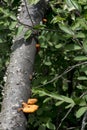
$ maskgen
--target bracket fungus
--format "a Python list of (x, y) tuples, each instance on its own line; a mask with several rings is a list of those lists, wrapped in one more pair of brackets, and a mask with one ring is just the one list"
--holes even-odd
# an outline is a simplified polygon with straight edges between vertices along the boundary
[(35, 104), (38, 100), (36, 98), (32, 98), (34, 99), (28, 99), (27, 105), (28, 104), (32, 105)]
[(23, 111), (25, 113), (32, 113), (36, 111), (37, 109), (38, 111), (39, 106), (34, 104), (38, 101), (35, 97), (34, 99), (28, 99), (27, 103), (23, 102), (22, 104), (22, 108), (19, 108), (18, 111)]

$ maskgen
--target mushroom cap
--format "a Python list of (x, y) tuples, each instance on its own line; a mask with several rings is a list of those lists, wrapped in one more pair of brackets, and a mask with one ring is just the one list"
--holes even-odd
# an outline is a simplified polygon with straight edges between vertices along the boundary
[(42, 19), (43, 22), (47, 22), (47, 19), (45, 18)]
[(36, 48), (39, 48), (40, 46), (40, 44), (38, 43), (36, 43)]
[(36, 111), (37, 109), (38, 111), (39, 106), (37, 105), (29, 105), (26, 107), (22, 108), (22, 111), (25, 113), (32, 113)]
[(22, 106), (23, 108), (28, 106), (28, 104), (24, 102), (23, 101)]
[(34, 99), (28, 99), (27, 105), (28, 104), (32, 105), (38, 101), (36, 98), (32, 98)]

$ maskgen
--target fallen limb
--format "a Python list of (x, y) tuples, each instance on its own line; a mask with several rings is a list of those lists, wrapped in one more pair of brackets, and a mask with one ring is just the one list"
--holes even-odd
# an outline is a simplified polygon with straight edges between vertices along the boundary
[[(36, 51), (36, 46), (35, 48), (36, 42), (34, 36), (30, 37), (27, 41), (25, 41), (24, 36), (25, 33), (29, 28), (25, 26), (23, 31), (21, 32), (20, 36), (16, 37), (12, 49), (13, 50), (10, 59), (10, 63), (7, 70), (7, 80), (4, 89), (4, 93), (3, 97), (2, 108), (0, 116), (0, 130), (26, 130), (27, 122), (27, 121), (23, 113), (24, 112), (18, 112), (18, 108), (20, 107), (22, 102), (25, 101), (25, 103), (30, 96), (31, 94), (31, 89), (30, 85), (31, 81), (29, 78), (30, 75), (32, 75), (34, 62)], [(40, 1), (37, 5), (29, 6), (27, 3), (27, 6), (30, 12), (34, 25), (36, 25), (41, 21), (47, 6), (46, 7), (46, 2), (48, 2), (44, 0), (40, 0)], [(31, 20), (29, 18), (27, 10), (25, 6), (24, 6), (21, 11), (20, 16), (19, 14), (20, 20), (20, 21), (27, 25), (32, 26)]]

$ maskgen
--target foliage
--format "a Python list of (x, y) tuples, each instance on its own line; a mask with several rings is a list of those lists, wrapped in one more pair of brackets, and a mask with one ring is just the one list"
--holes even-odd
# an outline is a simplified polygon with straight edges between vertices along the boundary
[[(40, 34), (38, 38), (40, 45), (40, 51), (36, 57), (35, 68), (35, 77), (32, 83), (32, 87), (33, 97), (37, 97), (39, 101), (38, 105), (40, 106), (38, 111), (34, 114), (29, 115), (29, 125), (30, 129), (35, 130), (33, 129), (40, 130), (56, 130), (63, 129), (61, 130), (71, 129), (72, 126), (74, 130), (79, 130), (81, 126), (78, 124), (81, 124), (83, 114), (87, 111), (87, 86), (87, 48), (87, 0), (50, 0), (49, 5), (49, 9), (48, 9), (44, 18), (47, 19), (47, 23), (43, 21), (38, 25), (33, 28), (39, 30)], [(8, 58), (12, 41), (12, 38), (20, 33), (23, 27), (15, 28), (18, 22), (16, 17), (17, 13), (17, 9), (20, 2), (19, 0), (4, 0), (0, 2), (0, 19), (1, 17), (0, 24), (0, 57), (1, 55), (0, 62), (0, 68), (1, 66), (0, 73), (0, 84), (4, 85), (3, 84), (2, 78), (4, 74), (6, 66), (8, 63)], [(25, 33), (26, 40), (31, 34), (30, 30)], [(32, 4), (36, 4), (39, 0), (28, 0)]]
[(39, 2), (39, 0), (28, 0), (29, 4), (35, 4)]
[[(47, 22), (43, 22), (39, 24), (36, 28), (42, 30), (40, 35), (39, 38), (39, 42), (41, 47), (39, 53), (36, 58), (35, 71), (36, 73), (35, 78), (32, 83), (33, 89), (32, 88), (33, 96), (37, 96), (39, 100), (39, 104), (40, 108), (39, 109), (34, 115), (30, 115), (29, 118), (29, 124), (32, 130), (33, 129), (44, 130), (48, 129), (57, 130), (61, 129), (63, 130), (68, 129), (72, 127), (77, 130), (79, 130), (81, 126), (79, 126), (80, 121), (81, 122), (83, 114), (87, 111), (87, 104), (86, 106), (87, 98), (86, 92), (87, 90), (87, 56), (87, 41), (86, 43), (87, 37), (87, 33), (86, 35), (87, 29), (87, 15), (86, 17), (87, 9), (87, 1), (74, 0), (67, 0), (63, 1), (61, 0), (57, 1), (55, 0), (51, 0), (49, 4), (49, 8), (45, 16), (45, 19), (47, 19)], [(47, 124), (49, 121), (49, 128)], [(50, 124), (51, 122), (52, 126)]]

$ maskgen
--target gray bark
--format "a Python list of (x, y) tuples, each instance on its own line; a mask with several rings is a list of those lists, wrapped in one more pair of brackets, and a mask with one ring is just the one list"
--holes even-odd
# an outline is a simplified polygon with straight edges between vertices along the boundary
[[(7, 70), (7, 78), (6, 83), (4, 89), (4, 93), (3, 97), (2, 108), (0, 116), (0, 130), (26, 130), (27, 122), (27, 121), (23, 112), (19, 112), (17, 111), (20, 106), (21, 108), (21, 104), (24, 100), (26, 102), (29, 97), (30, 97), (31, 91), (31, 82), (29, 78), (29, 75), (32, 75), (34, 62), (36, 52), (36, 48), (35, 46), (36, 42), (34, 38), (35, 37), (30, 37), (26, 42), (24, 39), (24, 33), (29, 29), (26, 25), (24, 29), (22, 32), (19, 37), (16, 37), (12, 48), (13, 50), (10, 59), (10, 63)], [(43, 0), (41, 0), (37, 5), (29, 6), (28, 4), (28, 7), (29, 11), (34, 23), (34, 25), (39, 24), (40, 20), (41, 21), (45, 11), (47, 7), (47, 1)], [(32, 26), (32, 24), (29, 18), (28, 13), (25, 6), (23, 6), (20, 15), (20, 20), (21, 22), (30, 26)]]

